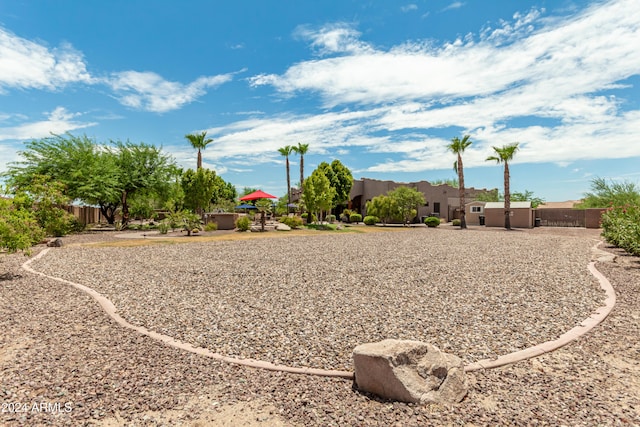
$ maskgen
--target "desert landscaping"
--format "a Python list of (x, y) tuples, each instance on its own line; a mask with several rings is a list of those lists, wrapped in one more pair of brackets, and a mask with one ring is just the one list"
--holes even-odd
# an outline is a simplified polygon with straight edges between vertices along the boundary
[[(255, 359), (288, 366), (353, 371), (352, 350), (359, 344), (391, 338), (425, 341), (461, 358), (465, 364), (517, 351), (554, 339), (580, 323), (603, 304), (604, 293), (587, 268), (599, 239), (598, 230), (540, 228), (516, 231), (427, 227), (367, 233), (249, 233), (260, 237), (235, 239), (220, 231), (219, 238), (129, 240), (110, 232), (65, 236), (64, 245), (29, 263), (33, 270), (92, 288), (113, 302), (119, 315), (130, 323), (227, 356)], [(502, 368), (470, 372), (470, 389), (463, 402), (453, 405), (420, 405), (386, 401), (356, 390), (351, 380), (261, 370), (229, 364), (167, 346), (115, 323), (90, 296), (68, 285), (19, 268), (28, 259), (18, 254), (3, 257), (2, 269), (15, 275), (1, 282), (0, 307), (0, 392), (3, 401), (29, 405), (29, 411), (2, 411), (2, 425), (423, 425), (632, 425), (640, 423), (640, 299), (640, 260), (601, 243), (599, 248), (615, 255), (614, 260), (595, 264), (615, 288), (617, 302), (609, 316), (586, 335), (556, 351)], [(60, 403), (57, 411), (33, 411), (33, 403)]]

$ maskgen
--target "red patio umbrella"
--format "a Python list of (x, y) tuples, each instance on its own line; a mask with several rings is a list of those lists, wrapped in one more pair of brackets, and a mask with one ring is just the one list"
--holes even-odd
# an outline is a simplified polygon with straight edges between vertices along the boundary
[(254, 192), (244, 196), (239, 199), (241, 201), (247, 201), (261, 199), (261, 198), (276, 199), (277, 197), (264, 192), (262, 190), (258, 190)]

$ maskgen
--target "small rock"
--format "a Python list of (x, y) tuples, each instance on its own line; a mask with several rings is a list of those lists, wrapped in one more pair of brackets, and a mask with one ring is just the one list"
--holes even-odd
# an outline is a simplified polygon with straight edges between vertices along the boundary
[(61, 238), (57, 238), (53, 240), (48, 242), (47, 245), (49, 247), (61, 247), (63, 246), (63, 242)]

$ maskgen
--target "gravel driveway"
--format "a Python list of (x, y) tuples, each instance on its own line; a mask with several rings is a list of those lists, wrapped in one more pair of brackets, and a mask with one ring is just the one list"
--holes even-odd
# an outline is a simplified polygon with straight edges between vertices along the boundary
[[(429, 341), (469, 362), (510, 352), (554, 338), (586, 318), (605, 298), (586, 268), (597, 233), (586, 230), (538, 230), (522, 231), (422, 229), (366, 234), (347, 233), (285, 238), (126, 247), (98, 247), (67, 244), (32, 264), (34, 269), (92, 287), (113, 301), (121, 315), (130, 322), (230, 356), (250, 357), (288, 365), (351, 370), (351, 350), (359, 343), (394, 337)], [(1, 413), (0, 421), (8, 424), (195, 425), (344, 425), (513, 424), (640, 424), (638, 293), (640, 285), (640, 269), (636, 259), (618, 255), (618, 263), (597, 265), (615, 287), (619, 300), (610, 317), (587, 336), (554, 353), (498, 370), (474, 373), (475, 383), (463, 404), (448, 408), (382, 402), (353, 391), (349, 381), (273, 373), (223, 364), (179, 351), (114, 325), (91, 298), (70, 287), (23, 272), (21, 278), (0, 282), (0, 324), (4, 332), (0, 338), (0, 403), (21, 403), (30, 411)], [(6, 257), (2, 267), (18, 273), (19, 256)], [(33, 412), (33, 404), (49, 403), (49, 410)], [(93, 236), (68, 237), (68, 243), (85, 241)]]

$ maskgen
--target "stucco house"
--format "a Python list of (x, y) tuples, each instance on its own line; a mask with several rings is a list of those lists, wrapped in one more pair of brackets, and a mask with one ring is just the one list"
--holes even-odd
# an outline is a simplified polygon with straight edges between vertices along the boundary
[[(371, 200), (376, 196), (383, 195), (396, 188), (402, 186), (413, 188), (423, 193), (426, 203), (418, 208), (417, 218), (420, 220), (428, 216), (437, 216), (446, 221), (450, 221), (459, 217), (459, 206), (458, 189), (447, 184), (434, 185), (426, 181), (413, 182), (407, 183), (400, 183), (392, 181), (384, 181), (365, 178), (358, 180), (354, 180), (350, 195), (349, 208), (361, 213), (364, 217), (366, 214), (366, 203)], [(472, 200), (476, 198), (478, 193), (486, 193), (487, 189), (476, 189), (471, 187), (465, 189), (465, 196), (466, 200)]]

